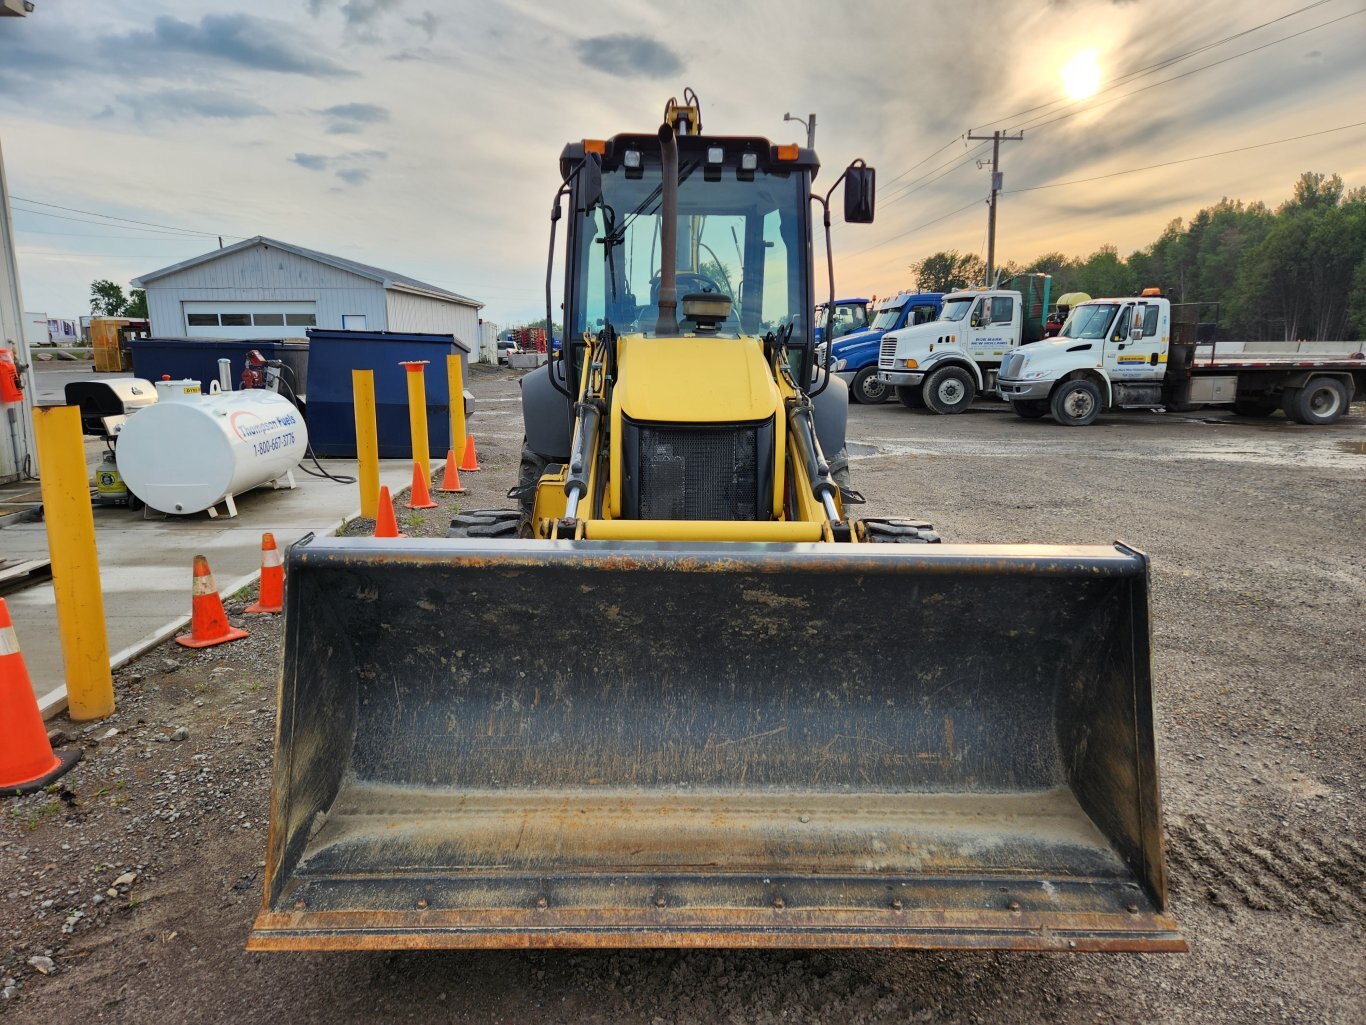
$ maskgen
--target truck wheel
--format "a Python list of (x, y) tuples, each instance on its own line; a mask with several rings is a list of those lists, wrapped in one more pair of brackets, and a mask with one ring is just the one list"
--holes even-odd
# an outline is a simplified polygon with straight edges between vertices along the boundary
[(1288, 418), (1298, 423), (1310, 425), (1321, 425), (1333, 423), (1343, 415), (1347, 407), (1347, 391), (1343, 384), (1335, 378), (1325, 377), (1314, 377), (1303, 388), (1286, 391), (1281, 405)]
[(895, 386), (895, 393), (898, 399), (905, 407), (913, 409), (925, 409), (925, 404), (920, 386)]
[(1025, 419), (1038, 419), (1044, 417), (1049, 412), (1049, 403), (1045, 400), (1016, 400), (1011, 402), (1012, 408), (1016, 415)]
[(877, 365), (870, 365), (857, 372), (850, 386), (850, 391), (857, 402), (864, 404), (881, 404), (888, 396), (888, 387), (877, 378), (878, 369)]
[(971, 374), (961, 367), (952, 366), (933, 371), (924, 382), (923, 395), (926, 406), (937, 414), (951, 414), (963, 412), (971, 405), (976, 393), (976, 384)]
[(1244, 398), (1235, 400), (1232, 409), (1236, 415), (1255, 418), (1263, 418), (1271, 416), (1279, 407), (1280, 403), (1275, 397), (1258, 397), (1256, 398)]
[(873, 518), (865, 518), (860, 521), (863, 527), (863, 540), (867, 543), (886, 543), (907, 544), (940, 543), (940, 537), (934, 530), (931, 524), (903, 519)]
[(1099, 388), (1092, 382), (1084, 379), (1075, 379), (1062, 383), (1054, 392), (1050, 400), (1051, 412), (1058, 423), (1067, 426), (1088, 426), (1098, 417), (1101, 407), (1101, 397)]
[(518, 537), (523, 515), (517, 510), (496, 510), (477, 510), (456, 515), (452, 520), (446, 536), (450, 538), (486, 538), (509, 539)]

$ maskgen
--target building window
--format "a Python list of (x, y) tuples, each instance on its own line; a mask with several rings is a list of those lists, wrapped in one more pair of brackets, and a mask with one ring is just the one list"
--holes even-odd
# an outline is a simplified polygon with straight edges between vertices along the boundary
[(190, 327), (196, 327), (219, 326), (219, 318), (217, 314), (190, 313), (187, 316), (187, 325)]
[(253, 322), (256, 327), (266, 327), (283, 326), (285, 322), (285, 315), (280, 313), (257, 313), (253, 315)]
[(251, 326), (251, 315), (247, 313), (223, 313), (219, 315), (221, 326), (228, 327), (240, 327)]
[(342, 315), (342, 330), (366, 330), (366, 315)]
[(283, 316), (285, 316), (285, 324), (289, 326), (300, 326), (311, 327), (316, 326), (316, 318), (314, 313), (288, 313)]

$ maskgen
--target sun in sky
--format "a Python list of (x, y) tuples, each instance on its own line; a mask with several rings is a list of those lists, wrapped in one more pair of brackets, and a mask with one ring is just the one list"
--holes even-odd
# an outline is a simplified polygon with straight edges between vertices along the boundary
[(1098, 61), (1098, 52), (1092, 48), (1079, 52), (1063, 65), (1059, 71), (1067, 96), (1073, 100), (1082, 100), (1095, 94), (1101, 83), (1101, 71)]

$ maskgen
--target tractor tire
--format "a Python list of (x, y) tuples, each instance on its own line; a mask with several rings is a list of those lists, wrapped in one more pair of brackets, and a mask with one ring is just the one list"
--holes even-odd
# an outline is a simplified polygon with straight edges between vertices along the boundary
[(1309, 425), (1323, 425), (1332, 423), (1344, 415), (1348, 407), (1348, 391), (1341, 381), (1334, 378), (1320, 376), (1311, 378), (1304, 388), (1287, 390), (1283, 396), (1282, 407), (1287, 417), (1297, 423)]
[(864, 542), (869, 543), (924, 544), (940, 543), (941, 539), (930, 524), (903, 519), (875, 518), (865, 518), (860, 521), (864, 528)]
[(551, 461), (532, 450), (524, 438), (520, 464), (518, 484), (508, 496), (517, 498), (524, 521), (529, 525), (533, 514), (536, 486), (546, 467)]
[(522, 514), (517, 510), (493, 509), (489, 510), (476, 510), (456, 515), (452, 520), (446, 536), (450, 538), (508, 539), (517, 538), (520, 534), (522, 522)]
[(856, 401), (862, 404), (880, 404), (887, 399), (890, 391), (889, 387), (877, 379), (878, 367), (873, 364), (857, 372), (850, 386), (850, 392)]
[(1024, 419), (1031, 420), (1043, 418), (1049, 411), (1049, 403), (1045, 400), (1018, 400), (1010, 402), (1012, 409), (1017, 416)]
[(970, 407), (976, 396), (976, 383), (970, 371), (958, 366), (949, 366), (937, 370), (928, 375), (923, 386), (924, 402), (929, 409), (938, 414), (946, 415), (964, 412)]
[(1050, 400), (1050, 408), (1055, 420), (1061, 425), (1077, 427), (1090, 425), (1095, 421), (1101, 411), (1101, 394), (1099, 389), (1093, 382), (1083, 379), (1075, 379), (1064, 382), (1055, 389)]
[(895, 386), (895, 393), (898, 400), (906, 407), (912, 409), (921, 409), (926, 408), (921, 386)]

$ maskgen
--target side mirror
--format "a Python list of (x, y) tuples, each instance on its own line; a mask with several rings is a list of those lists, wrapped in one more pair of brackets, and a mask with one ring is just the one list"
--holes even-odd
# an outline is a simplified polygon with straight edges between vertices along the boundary
[(585, 214), (597, 208), (602, 203), (602, 173), (600, 161), (597, 153), (586, 154), (578, 172), (579, 184), (578, 189), (581, 207)]
[(856, 160), (846, 169), (844, 187), (844, 220), (849, 223), (872, 223), (874, 219), (875, 199), (875, 169), (864, 164), (862, 160)]

